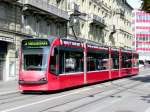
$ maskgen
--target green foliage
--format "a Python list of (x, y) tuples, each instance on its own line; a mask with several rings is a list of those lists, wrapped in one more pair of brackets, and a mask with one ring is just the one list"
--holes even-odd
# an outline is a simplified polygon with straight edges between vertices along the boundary
[(143, 11), (150, 13), (150, 0), (140, 0), (142, 1), (141, 8)]

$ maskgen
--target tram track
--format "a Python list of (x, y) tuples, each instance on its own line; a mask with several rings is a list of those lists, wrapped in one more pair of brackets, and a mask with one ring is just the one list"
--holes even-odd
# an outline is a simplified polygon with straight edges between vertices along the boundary
[(20, 94), (20, 92), (17, 92), (15, 93), (10, 94), (0, 95), (0, 105), (14, 102), (19, 101), (25, 100), (26, 99), (30, 99), (35, 97), (39, 97), (36, 95), (29, 95), (31, 96), (27, 95)]
[[(11, 102), (13, 102), (21, 100), (35, 96), (36, 96), (38, 95), (26, 96), (22, 94), (21, 95), (19, 91), (18, 91), (16, 92), (5, 94), (0, 95), (0, 104), (3, 104)], [(7, 101), (4, 100), (9, 100), (9, 102)], [(18, 98), (19, 98), (19, 99), (18, 100)], [(4, 103), (4, 102), (5, 102), (5, 103)]]
[(34, 97), (38, 97), (36, 96), (29, 96), (31, 97), (27, 96), (20, 96), (13, 98), (6, 100), (8, 101), (2, 101), (2, 103), (0, 99), (0, 105), (14, 102), (21, 101), (22, 101), (26, 99), (32, 99)]
[(7, 95), (11, 95), (15, 94), (15, 96), (18, 92), (19, 94), (18, 90), (17, 92), (9, 93), (0, 95), (0, 97), (7, 96)]
[[(92, 89), (87, 91), (90, 91), (88, 92), (93, 94), (87, 94), (84, 97), (85, 93), (81, 96), (79, 97), (75, 97), (71, 100), (64, 100), (62, 104), (62, 102), (55, 105), (54, 103), (53, 107), (51, 104), (51, 107), (45, 108), (38, 112), (49, 112), (54, 109), (58, 107), (64, 106), (69, 104), (72, 103), (72, 104), (86, 99), (91, 99), (95, 97), (95, 96), (99, 96), (101, 97), (96, 99), (88, 102), (86, 102), (81, 105), (76, 106), (73, 108), (66, 111), (69, 112), (73, 111), (77, 109), (79, 109), (85, 106), (87, 106), (94, 103), (95, 102), (102, 101), (107, 98), (109, 97), (113, 97), (118, 94), (123, 92), (127, 91), (131, 93), (133, 93), (133, 92), (138, 94), (145, 95), (142, 92), (138, 93), (136, 87), (140, 86), (143, 84), (139, 81), (136, 81), (135, 79), (134, 83), (131, 83), (134, 78), (138, 78), (136, 77), (127, 78), (123, 78), (126, 80), (119, 79), (123, 81), (119, 82), (117, 82), (118, 80), (113, 81), (109, 81), (108, 84), (104, 82), (99, 84), (103, 87), (101, 88), (98, 84), (98, 86), (96, 85), (95, 87), (91, 86), (87, 86), (84, 88), (90, 88)], [(26, 99), (31, 99), (36, 98), (34, 99), (41, 98), (42, 98), (43, 95), (34, 95), (28, 96), (30, 95), (23, 95), (18, 92), (16, 92), (16, 93), (4, 95), (0, 95), (0, 103), (1, 105), (6, 104), (18, 102), (23, 100), (26, 101), (28, 100)], [(56, 98), (51, 98), (53, 99), (48, 101), (58, 100), (57, 99), (57, 97), (63, 98), (63, 99), (67, 98), (67, 94), (65, 97), (56, 96)], [(76, 91), (77, 89), (69, 91), (63, 92), (63, 94), (65, 94)], [(99, 90), (95, 92), (91, 91), (92, 90), (96, 89), (94, 90), (99, 89)], [(105, 93), (108, 95), (102, 96), (100, 95)], [(48, 96), (47, 98), (49, 98), (53, 96), (50, 95), (50, 97)], [(43, 97), (43, 99), (47, 99), (46, 98), (47, 97)], [(70, 96), (74, 95), (78, 95), (76, 94), (75, 94), (70, 95)], [(100, 90), (102, 90), (103, 88), (103, 91), (99, 91)], [(54, 93), (53, 95), (55, 95)], [(82, 88), (81, 89), (82, 91)], [(108, 93), (110, 94), (107, 94)], [(69, 97), (69, 94), (68, 96)]]
[[(89, 96), (93, 97), (91, 96), (95, 97), (94, 96), (107, 92), (106, 93), (111, 91), (115, 91), (117, 92), (113, 92), (105, 96), (99, 98), (95, 100), (87, 102), (83, 104), (76, 107), (76, 106), (73, 108), (66, 111), (64, 112), (71, 112), (77, 109), (79, 109), (85, 106), (87, 106), (96, 102), (101, 101), (109, 97), (112, 97), (116, 95), (124, 92), (127, 91), (130, 93), (134, 92), (135, 94), (135, 90), (133, 91), (132, 92), (133, 88), (134, 88), (139, 86), (143, 84), (140, 82), (135, 82), (135, 83), (131, 85), (128, 87), (121, 87), (117, 85), (112, 85), (118, 88), (114, 89), (114, 87), (112, 90), (106, 91), (105, 90), (102, 92), (98, 92), (84, 97), (75, 99), (64, 103), (63, 104), (59, 104), (52, 107), (50, 107), (46, 109), (39, 111), (40, 112), (47, 112), (47, 111), (49, 112), (54, 109), (55, 112), (55, 108), (64, 106), (68, 104), (72, 103), (72, 104), (85, 99), (91, 97)], [(138, 92), (137, 94), (139, 94)]]

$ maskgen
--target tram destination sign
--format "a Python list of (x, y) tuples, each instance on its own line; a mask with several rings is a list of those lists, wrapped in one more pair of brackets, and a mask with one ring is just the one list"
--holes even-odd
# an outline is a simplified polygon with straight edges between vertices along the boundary
[(65, 46), (72, 46), (79, 47), (83, 47), (83, 44), (81, 42), (77, 41), (67, 40), (63, 39), (61, 44)]
[(49, 46), (49, 41), (45, 39), (31, 39), (27, 40), (23, 40), (22, 42), (22, 46), (29, 46), (33, 47), (44, 46)]

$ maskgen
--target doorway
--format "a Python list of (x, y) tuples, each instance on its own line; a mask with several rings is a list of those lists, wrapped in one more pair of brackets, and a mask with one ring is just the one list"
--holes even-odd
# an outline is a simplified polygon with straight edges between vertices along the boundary
[(6, 70), (6, 66), (5, 65), (6, 61), (7, 47), (8, 43), (3, 41), (0, 41), (0, 81), (3, 80), (4, 75)]

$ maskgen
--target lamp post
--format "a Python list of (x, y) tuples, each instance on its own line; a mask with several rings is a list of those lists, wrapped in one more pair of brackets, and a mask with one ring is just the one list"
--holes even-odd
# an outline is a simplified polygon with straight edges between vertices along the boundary
[[(74, 27), (75, 25), (79, 25), (79, 20), (79, 16), (86, 16), (87, 14), (86, 13), (82, 13), (77, 11), (74, 11), (74, 13), (70, 14), (70, 16), (69, 20), (70, 26), (72, 30), (74, 36), (77, 41), (77, 37)], [(80, 27), (81, 26), (79, 26), (79, 27)]]

